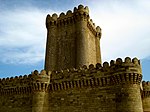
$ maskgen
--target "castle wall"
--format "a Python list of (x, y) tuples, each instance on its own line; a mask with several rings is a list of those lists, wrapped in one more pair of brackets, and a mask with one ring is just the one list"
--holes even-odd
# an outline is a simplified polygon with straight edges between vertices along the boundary
[(147, 82), (143, 81), (142, 83), (143, 89), (142, 96), (143, 108), (144, 112), (150, 112), (150, 82), (149, 81)]
[(146, 97), (148, 98), (143, 98), (143, 108), (144, 112), (150, 112), (150, 97)]
[(17, 95), (11, 95), (1, 96), (0, 99), (0, 112), (32, 112), (32, 95), (30, 94), (21, 94)]
[(43, 70), (42, 70), (39, 75), (38, 71), (35, 70), (32, 74), (23, 76), (7, 78), (0, 79), (0, 112), (43, 112), (43, 106), (45, 102), (45, 96), (48, 86), (50, 80), (50, 76)]
[(116, 61), (112, 61), (111, 60), (110, 65), (106, 62), (103, 63), (103, 67), (100, 66), (100, 64), (97, 64), (95, 69), (94, 65), (90, 65), (88, 70), (86, 66), (83, 66), (83, 68), (77, 69), (73, 69), (61, 71), (53, 72), (51, 76), (51, 83), (49, 87), (49, 94), (48, 98), (49, 98), (48, 104), (51, 105), (47, 109), (50, 111), (61, 111), (59, 112), (72, 111), (74, 112), (79, 111), (87, 111), (91, 112), (95, 111), (106, 112), (143, 112), (142, 102), (140, 90), (140, 83), (142, 78), (141, 71), (141, 67), (139, 61), (135, 58), (131, 60), (131, 59), (127, 57), (124, 62), (119, 57)]
[(49, 108), (47, 112), (116, 112), (115, 96), (114, 91), (110, 88), (100, 88), (102, 87), (94, 88), (90, 87), (87, 87), (83, 88), (79, 88), (71, 89), (60, 91), (58, 91), (50, 93), (48, 98), (49, 102)]
[[(116, 61), (111, 60), (110, 65), (107, 61), (103, 63), (103, 66), (100, 64), (86, 66), (85, 65), (78, 69), (72, 68), (74, 69), (69, 69), (58, 71), (54, 71), (46, 73), (45, 69), (39, 73), (35, 70), (31, 75), (27, 76), (3, 79), (0, 79), (0, 88), (1, 110), (6, 110), (6, 112), (14, 112), (19, 111), (23, 109), (24, 112), (28, 111), (37, 112), (71, 112), (69, 111), (76, 112), (91, 112), (95, 111), (100, 112), (143, 112), (141, 96), (140, 89), (140, 85), (142, 77), (141, 72), (141, 66), (138, 59), (135, 58), (131, 60), (128, 56), (123, 62), (119, 57)], [(143, 100), (144, 104), (144, 110), (149, 109), (149, 104), (148, 106), (149, 99)]]
[(32, 100), (31, 87), (29, 86), (29, 82), (26, 75), (24, 77), (20, 77), (10, 78), (3, 79), (1, 80), (0, 78), (0, 112), (32, 112)]

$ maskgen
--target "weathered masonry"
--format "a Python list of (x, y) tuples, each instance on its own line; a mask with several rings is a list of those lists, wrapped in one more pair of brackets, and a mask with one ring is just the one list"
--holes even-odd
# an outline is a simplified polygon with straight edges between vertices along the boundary
[(79, 4), (78, 8), (75, 7), (73, 12), (69, 10), (66, 14), (62, 13), (58, 16), (55, 14), (51, 15), (47, 15), (46, 19), (47, 37), (46, 53), (45, 64), (45, 69), (40, 72), (36, 70), (28, 75), (0, 79), (0, 112), (150, 112), (150, 82), (142, 81), (142, 73), (140, 61), (136, 58), (130, 59), (132, 58), (127, 57), (124, 59), (118, 58), (109, 62), (101, 62), (100, 42), (101, 34), (101, 27), (96, 27), (90, 18), (89, 13), (89, 9)]
[(101, 29), (98, 25), (96, 28), (94, 24), (92, 21), (89, 16), (89, 11), (88, 7), (84, 7), (81, 5), (79, 5), (78, 8), (74, 8), (74, 12), (73, 13), (70, 9), (66, 14), (62, 13), (61, 13), (58, 18), (57, 14), (53, 14), (52, 16), (48, 15), (46, 19), (47, 35), (46, 58), (45, 65), (45, 69), (49, 71), (50, 70), (57, 70), (73, 68), (79, 67), (79, 66), (92, 64), (101, 63), (100, 47)]

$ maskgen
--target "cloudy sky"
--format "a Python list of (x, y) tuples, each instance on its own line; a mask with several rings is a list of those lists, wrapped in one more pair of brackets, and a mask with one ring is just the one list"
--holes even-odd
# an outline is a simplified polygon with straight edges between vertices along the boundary
[(129, 55), (131, 58), (136, 57), (140, 59), (142, 63), (143, 72), (144, 80), (150, 80), (150, 69), (149, 71), (150, 63), (150, 4), (150, 0), (0, 0), (0, 78), (27, 74), (36, 69), (39, 70), (43, 69), (44, 63), (45, 51), (46, 35), (45, 18), (47, 14), (66, 12), (68, 10), (72, 10), (80, 4), (82, 4), (89, 7), (90, 11), (90, 16), (96, 24), (102, 28), (101, 49), (103, 62), (118, 58), (119, 57), (124, 58)]

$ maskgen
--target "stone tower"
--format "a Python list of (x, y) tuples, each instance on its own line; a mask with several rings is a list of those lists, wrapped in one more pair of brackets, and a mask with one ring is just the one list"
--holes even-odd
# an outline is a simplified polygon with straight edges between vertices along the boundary
[[(81, 5), (79, 5), (78, 8), (74, 8), (74, 12), (68, 11), (65, 16), (62, 12), (58, 18), (56, 14), (51, 15), (53, 16), (48, 15), (46, 20), (46, 24), (48, 31), (45, 66), (46, 70), (42, 70), (41, 72), (35, 71), (28, 75), (0, 79), (0, 112), (150, 112), (150, 82), (145, 82), (144, 80), (141, 84), (142, 78), (142, 70), (140, 62), (136, 57), (132, 59), (128, 57), (124, 59), (118, 58), (109, 62), (103, 62), (101, 65), (100, 54), (100, 43), (101, 31), (99, 27), (95, 27), (91, 20), (89, 18), (88, 8)], [(89, 66), (85, 66), (89, 64)], [(81, 66), (78, 68), (76, 67)], [(65, 70), (58, 70), (63, 69)]]
[(88, 65), (92, 63), (94, 64), (99, 63), (101, 63), (100, 44), (101, 33), (101, 29), (99, 26), (95, 27), (95, 25), (92, 21), (89, 16), (89, 10), (87, 6), (85, 7), (81, 5), (79, 5), (77, 9), (75, 6), (73, 13), (70, 9), (66, 14), (62, 13), (61, 13), (58, 18), (57, 14), (53, 14), (52, 16), (48, 15), (47, 16), (46, 20), (47, 36), (46, 52), (45, 63), (45, 69), (46, 71), (53, 70), (57, 70), (69, 68), (76, 68), (79, 66), (84, 65)]

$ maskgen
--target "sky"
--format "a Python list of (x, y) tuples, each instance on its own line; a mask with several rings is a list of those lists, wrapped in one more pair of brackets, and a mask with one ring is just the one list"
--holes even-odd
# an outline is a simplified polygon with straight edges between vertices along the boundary
[(29, 74), (36, 69), (40, 71), (44, 68), (45, 51), (46, 43), (46, 39), (47, 31), (45, 25), (45, 19), (47, 14), (57, 13), (58, 15), (62, 12), (66, 12), (81, 4), (89, 7), (90, 11), (90, 17), (96, 25), (101, 27), (102, 31), (101, 45), (102, 61), (107, 61), (114, 60), (119, 57), (123, 59), (128, 56), (132, 58), (136, 57), (141, 60), (143, 72), (143, 80), (150, 80), (150, 69), (149, 71), (150, 63), (150, 9), (150, 0), (0, 0), (0, 78)]

